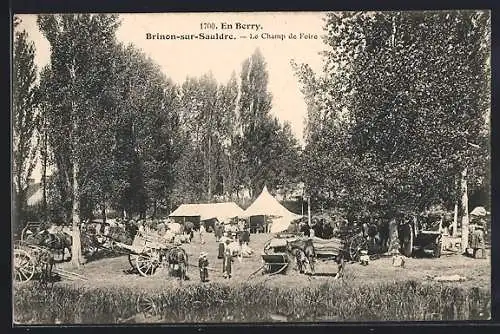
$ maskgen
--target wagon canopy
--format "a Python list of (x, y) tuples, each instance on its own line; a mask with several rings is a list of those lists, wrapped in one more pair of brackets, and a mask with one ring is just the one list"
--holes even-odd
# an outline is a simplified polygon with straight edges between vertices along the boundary
[(179, 206), (176, 210), (169, 215), (169, 217), (200, 217), (200, 220), (206, 220), (216, 218), (220, 221), (242, 216), (244, 211), (238, 205), (233, 202), (226, 202), (224, 203), (214, 203), (192, 204), (183, 204)]

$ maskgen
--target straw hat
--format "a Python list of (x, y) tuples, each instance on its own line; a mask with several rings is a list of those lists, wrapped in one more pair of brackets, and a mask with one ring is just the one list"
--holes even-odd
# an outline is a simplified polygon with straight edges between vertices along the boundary
[(200, 255), (200, 257), (206, 257), (209, 255), (205, 252), (201, 252)]

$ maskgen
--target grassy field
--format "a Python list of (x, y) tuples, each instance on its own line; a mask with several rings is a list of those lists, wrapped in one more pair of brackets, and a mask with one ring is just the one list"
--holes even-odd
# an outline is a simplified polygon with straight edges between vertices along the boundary
[[(250, 258), (246, 258), (240, 263), (236, 260), (233, 265), (234, 275), (230, 281), (222, 277), (222, 263), (217, 258), (217, 245), (211, 234), (203, 245), (197, 238), (190, 244), (184, 246), (189, 255), (189, 280), (182, 282), (169, 276), (162, 269), (150, 277), (142, 277), (129, 271), (130, 266), (125, 255), (91, 261), (78, 270), (70, 269), (69, 264), (61, 264), (63, 268), (77, 272), (87, 277), (86, 281), (63, 281), (55, 283), (52, 289), (41, 289), (36, 282), (14, 287), (14, 311), (16, 323), (106, 323), (133, 322), (193, 322), (316, 321), (405, 320), (443, 320), (488, 319), (490, 315), (490, 259), (478, 260), (446, 253), (440, 259), (424, 258), (409, 258), (404, 269), (392, 267), (390, 258), (381, 258), (364, 267), (356, 263), (347, 265), (344, 280), (335, 280), (336, 265), (332, 262), (318, 262), (315, 276), (300, 275), (292, 268), (284, 275), (267, 276), (259, 274), (249, 278), (262, 264), (260, 254), (264, 244), (272, 236), (264, 234), (252, 235), (250, 246), (257, 252)], [(196, 262), (200, 251), (208, 251), (210, 266), (218, 271), (210, 271), (210, 282), (202, 284), (199, 280)], [(147, 318), (137, 312), (137, 301), (140, 296), (150, 298), (155, 306), (155, 316)], [(465, 282), (439, 283), (431, 278), (445, 275), (458, 275), (466, 277)]]

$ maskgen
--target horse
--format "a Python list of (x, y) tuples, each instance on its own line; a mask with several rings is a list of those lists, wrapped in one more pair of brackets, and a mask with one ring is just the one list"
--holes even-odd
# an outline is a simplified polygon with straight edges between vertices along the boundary
[(71, 236), (66, 233), (61, 232), (55, 233), (51, 233), (47, 230), (41, 230), (34, 234), (29, 237), (26, 241), (35, 245), (47, 247), (53, 251), (60, 252), (64, 261), (65, 251), (67, 248), (71, 257), (71, 250), (72, 240)]
[(168, 251), (167, 255), (167, 261), (169, 264), (170, 270), (169, 272), (171, 276), (173, 269), (174, 271), (176, 264), (178, 267), (178, 271), (180, 274), (180, 280), (184, 280), (188, 279), (186, 274), (188, 265), (188, 256), (186, 252), (183, 248), (178, 247), (174, 247)]
[(129, 223), (125, 225), (125, 230), (126, 234), (130, 239), (134, 239), (137, 233), (139, 228), (136, 224), (132, 223)]
[(309, 270), (312, 275), (315, 271), (314, 265), (316, 254), (313, 243), (311, 239), (298, 239), (293, 241), (288, 241), (286, 246), (286, 250), (295, 257), (298, 269), (300, 273), (306, 272), (306, 263), (309, 267)]

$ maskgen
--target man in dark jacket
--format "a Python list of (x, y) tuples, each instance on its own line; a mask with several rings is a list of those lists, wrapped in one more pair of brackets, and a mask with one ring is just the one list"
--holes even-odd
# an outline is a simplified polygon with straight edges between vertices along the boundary
[(208, 269), (209, 263), (207, 257), (207, 253), (205, 252), (200, 253), (199, 262), (200, 278), (201, 282), (207, 282), (208, 280)]
[(300, 230), (304, 235), (305, 236), (309, 237), (310, 235), (310, 228), (308, 224), (306, 223), (305, 223), (301, 226)]

